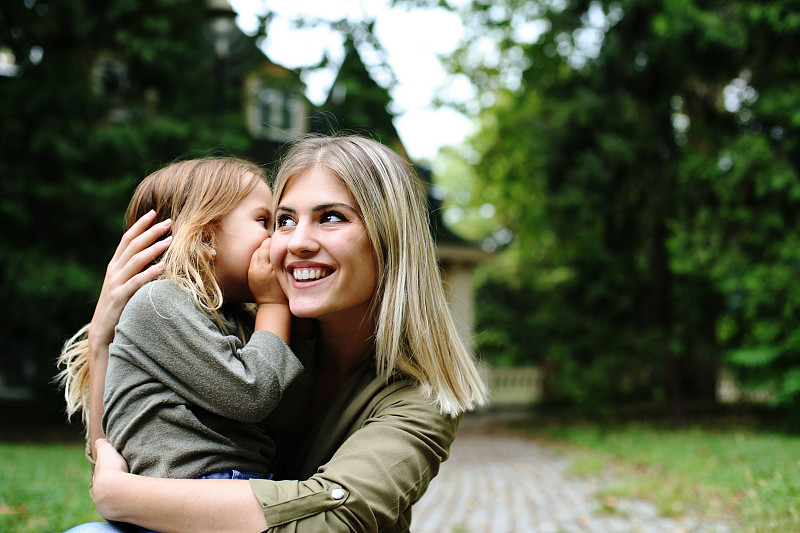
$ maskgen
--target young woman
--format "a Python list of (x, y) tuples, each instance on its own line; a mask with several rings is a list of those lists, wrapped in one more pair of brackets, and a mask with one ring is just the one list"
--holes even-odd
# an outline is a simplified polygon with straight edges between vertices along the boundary
[[(144, 179), (134, 193), (128, 210), (130, 223), (152, 209), (162, 219), (173, 220), (170, 247), (163, 258), (164, 270), (157, 280), (139, 289), (128, 302), (117, 325), (106, 372), (102, 430), (135, 474), (177, 478), (222, 477), (268, 477), (276, 448), (265, 432), (264, 419), (276, 408), (288, 386), (305, 370), (302, 364), (288, 347), (290, 320), (288, 304), (269, 261), (269, 237), (272, 226), (272, 197), (261, 169), (248, 162), (227, 158), (212, 158), (174, 162)], [(66, 368), (62, 374), (70, 412), (87, 405), (86, 375), (86, 350), (80, 342), (68, 342), (59, 362)], [(284, 402), (282, 419), (294, 417), (302, 408), (302, 402)], [(294, 386), (296, 392), (305, 398), (307, 391)], [(248, 301), (258, 305), (255, 313), (249, 308)]]
[[(279, 451), (275, 480), (181, 480), (128, 475), (124, 460), (102, 439), (98, 441), (92, 492), (97, 509), (106, 519), (130, 522), (161, 531), (409, 531), (412, 505), (419, 499), (447, 456), (462, 414), (485, 401), (486, 393), (470, 355), (461, 342), (446, 304), (419, 183), (407, 162), (383, 145), (358, 137), (304, 139), (289, 151), (275, 180), (276, 226), (269, 255), (294, 316), (313, 320), (316, 343), (312, 392), (309, 406), (292, 428), (275, 435)], [(159, 234), (144, 221), (125, 236), (109, 272), (102, 296), (90, 334), (99, 340), (124, 302), (126, 284), (144, 281), (151, 273), (136, 274), (152, 253), (148, 246)], [(95, 342), (91, 362), (101, 368), (105, 355), (102, 341)], [(96, 526), (86, 525), (76, 531), (93, 531)]]

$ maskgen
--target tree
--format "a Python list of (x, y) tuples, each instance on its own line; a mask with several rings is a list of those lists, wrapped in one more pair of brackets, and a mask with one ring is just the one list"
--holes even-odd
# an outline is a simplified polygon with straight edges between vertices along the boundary
[[(474, 170), (481, 180), (479, 202), (492, 202), (516, 238), (507, 253), (514, 256), (514, 266), (490, 282), (519, 286), (532, 293), (526, 319), (542, 328), (530, 358), (550, 369), (550, 396), (582, 404), (670, 398), (675, 421), (680, 421), (684, 399), (713, 399), (716, 368), (733, 347), (733, 361), (761, 367), (786, 402), (800, 400), (798, 353), (793, 344), (797, 300), (777, 297), (800, 258), (792, 234), (796, 226), (798, 174), (796, 145), (798, 137), (796, 72), (797, 16), (791, 13), (793, 2), (602, 1), (533, 2), (509, 0), (489, 3), (479, 0), (464, 9), (471, 37), (452, 63), (455, 71), (469, 75), (480, 89), (479, 101), (487, 105), (472, 147), (482, 155)], [(475, 51), (490, 41), (498, 45), (488, 64)]]
[[(0, 332), (6, 356), (0, 359), (0, 380), (12, 380), (11, 385), (34, 385), (39, 398), (52, 393), (55, 356), (64, 340), (90, 319), (106, 265), (122, 232), (123, 213), (135, 185), (148, 173), (177, 158), (216, 154), (242, 156), (264, 165), (274, 165), (286, 140), (259, 133), (251, 138), (244, 115), (246, 76), (269, 82), (282, 96), (257, 104), (281, 105), (290, 110), (286, 95), (294, 96), (302, 84), (297, 73), (269, 63), (258, 46), (277, 16), (265, 13), (255, 34), (248, 37), (235, 29), (227, 46), (217, 46), (209, 20), (209, 0), (114, 0), (107, 2), (52, 0), (11, 1), (0, 14), (0, 111), (4, 120), (0, 133), (0, 222), (4, 230), (0, 238), (0, 303), (7, 311)], [(297, 27), (324, 25), (344, 35), (350, 54), (338, 81), (347, 89), (350, 97), (323, 105), (323, 111), (337, 114), (341, 126), (375, 135), (400, 149), (388, 109), (393, 78), (370, 20), (325, 20), (301, 16), (289, 22)], [(371, 62), (366, 67), (354, 50), (370, 52)], [(381, 75), (381, 87), (370, 80), (367, 72)], [(319, 65), (309, 65), (306, 70), (323, 67), (330, 59), (326, 56)]]
[(135, 184), (151, 171), (179, 156), (208, 152), (222, 146), (225, 153), (245, 154), (249, 143), (237, 108), (220, 118), (212, 87), (214, 61), (210, 43), (203, 36), (205, 1), (156, 0), (98, 2), (54, 0), (10, 1), (0, 16), (0, 50), (14, 59), (15, 71), (0, 77), (0, 114), (3, 118), (0, 160), (0, 224), (4, 228), (0, 240), (0, 304), (5, 311), (0, 336), (5, 354), (0, 372), (5, 377), (14, 376), (46, 394), (55, 369), (53, 362), (62, 342), (90, 318), (104, 268), (122, 232), (122, 215)]
[[(315, 126), (324, 133), (330, 133), (331, 128), (336, 131), (342, 128), (348, 131), (373, 138), (387, 145), (407, 157), (393, 122), (394, 115), (390, 109), (392, 99), (388, 89), (380, 86), (374, 81), (359, 55), (353, 35), (363, 40), (365, 35), (373, 35), (370, 24), (364, 24), (348, 30), (344, 45), (345, 55), (327, 100), (321, 107), (321, 114)], [(336, 124), (326, 124), (324, 121), (335, 118)]]

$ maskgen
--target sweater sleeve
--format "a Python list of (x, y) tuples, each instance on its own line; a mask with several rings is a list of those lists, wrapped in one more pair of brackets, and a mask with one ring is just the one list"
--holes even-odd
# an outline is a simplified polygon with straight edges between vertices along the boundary
[(244, 422), (259, 422), (278, 404), (284, 390), (303, 370), (303, 366), (286, 344), (274, 334), (264, 331), (254, 333), (245, 347), (237, 336), (224, 334), (213, 318), (196, 307), (189, 294), (172, 281), (160, 280), (141, 288), (125, 307), (111, 347), (112, 355), (126, 358), (190, 402), (221, 416)]
[[(440, 414), (437, 408), (422, 398), (415, 387), (406, 385), (393, 390), (380, 401), (362, 426), (346, 439), (327, 463), (320, 467), (312, 477), (303, 481), (281, 481), (251, 480), (251, 486), (263, 509), (270, 532), (375, 531), (394, 528), (410, 516), (407, 511), (423, 494), (432, 478), (438, 473), (440, 465), (448, 456), (460, 419)], [(407, 530), (408, 523), (398, 529)]]

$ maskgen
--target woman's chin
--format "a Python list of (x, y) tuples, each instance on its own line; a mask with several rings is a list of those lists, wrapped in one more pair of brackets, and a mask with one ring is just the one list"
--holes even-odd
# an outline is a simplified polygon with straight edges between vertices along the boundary
[(318, 314), (318, 310), (313, 306), (304, 305), (298, 304), (293, 304), (291, 301), (289, 307), (292, 315), (298, 318), (311, 318), (309, 319), (317, 318)]

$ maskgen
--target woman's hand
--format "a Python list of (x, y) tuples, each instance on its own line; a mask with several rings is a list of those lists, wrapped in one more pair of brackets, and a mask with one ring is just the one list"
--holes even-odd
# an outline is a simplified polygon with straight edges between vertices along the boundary
[(114, 330), (125, 306), (131, 297), (141, 286), (154, 279), (165, 270), (162, 262), (147, 267), (165, 252), (171, 243), (171, 237), (158, 241), (172, 226), (172, 221), (168, 220), (152, 225), (157, 213), (151, 210), (134, 223), (125, 233), (108, 266), (101, 292), (88, 332), (89, 396), (89, 442), (104, 436), (101, 423), (104, 408), (102, 403), (108, 359), (109, 347), (114, 337)]
[(151, 226), (157, 214), (153, 210), (142, 217), (125, 232), (107, 268), (106, 275), (90, 326), (89, 335), (90, 348), (110, 344), (113, 339), (115, 326), (118, 322), (125, 304), (140, 287), (156, 278), (165, 269), (162, 262), (147, 267), (167, 250), (171, 242), (171, 237), (155, 242), (172, 228), (172, 223), (170, 219)]
[(99, 438), (94, 445), (94, 454), (96, 462), (92, 478), (91, 495), (97, 511), (105, 518), (114, 518), (115, 511), (110, 500), (114, 493), (115, 484), (120, 483), (120, 474), (128, 474), (128, 466), (124, 459), (105, 438)]
[(127, 463), (124, 459), (105, 438), (99, 438), (94, 445), (97, 459), (93, 475), (93, 483), (98, 476), (107, 475), (115, 473), (128, 473), (129, 471)]

